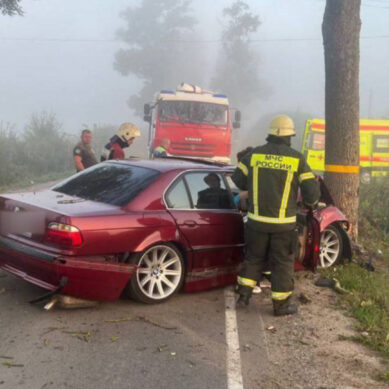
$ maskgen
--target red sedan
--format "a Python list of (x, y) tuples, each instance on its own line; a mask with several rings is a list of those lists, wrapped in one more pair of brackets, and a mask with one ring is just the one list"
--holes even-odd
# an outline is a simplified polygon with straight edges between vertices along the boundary
[[(71, 296), (94, 300), (114, 300), (124, 294), (146, 303), (154, 303), (166, 300), (183, 287), (185, 291), (197, 291), (234, 283), (239, 265), (243, 258), (243, 217), (233, 203), (234, 188), (229, 177), (234, 168), (174, 159), (163, 159), (151, 161), (112, 161), (99, 164), (69, 178), (50, 189), (39, 192), (0, 195), (0, 268), (48, 290)], [(298, 217), (299, 245), (296, 249), (296, 269), (309, 268), (313, 270), (320, 258), (322, 266), (332, 265), (344, 256), (350, 257), (351, 251), (346, 231), (348, 224), (341, 212), (333, 205), (327, 195), (326, 203), (312, 215), (302, 210)]]

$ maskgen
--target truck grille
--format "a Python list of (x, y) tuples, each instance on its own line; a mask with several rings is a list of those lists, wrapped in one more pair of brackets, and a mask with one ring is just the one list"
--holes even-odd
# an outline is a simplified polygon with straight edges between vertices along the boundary
[(208, 154), (211, 156), (213, 156), (216, 145), (214, 144), (192, 143), (176, 142), (172, 142), (171, 146), (173, 153), (188, 152), (192, 153), (195, 152), (201, 153), (201, 155)]

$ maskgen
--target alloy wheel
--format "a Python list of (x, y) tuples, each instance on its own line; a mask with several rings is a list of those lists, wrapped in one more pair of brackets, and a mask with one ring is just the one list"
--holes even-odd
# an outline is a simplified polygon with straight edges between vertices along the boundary
[(325, 268), (330, 267), (336, 263), (340, 257), (341, 254), (342, 244), (340, 235), (337, 229), (333, 226), (329, 226), (321, 233), (320, 248), (320, 267)]
[(139, 260), (137, 274), (136, 273), (138, 287), (144, 295), (153, 300), (161, 300), (165, 299), (175, 292), (181, 283), (181, 281), (183, 274), (183, 268), (181, 259), (178, 253), (171, 246), (163, 245), (156, 245), (146, 251)]

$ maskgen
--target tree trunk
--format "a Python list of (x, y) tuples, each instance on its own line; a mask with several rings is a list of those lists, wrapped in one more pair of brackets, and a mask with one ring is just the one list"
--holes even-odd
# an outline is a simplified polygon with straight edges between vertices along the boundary
[(325, 63), (325, 109), (326, 131), (325, 158), (325, 180), (330, 190), (336, 204), (347, 216), (352, 226), (351, 235), (356, 241), (358, 233), (359, 175), (359, 40), (361, 24), (360, 15), (361, 0), (327, 0), (322, 27)]

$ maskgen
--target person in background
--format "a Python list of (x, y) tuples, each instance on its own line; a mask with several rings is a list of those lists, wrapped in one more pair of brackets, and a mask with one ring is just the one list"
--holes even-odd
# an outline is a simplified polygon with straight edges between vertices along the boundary
[(153, 150), (153, 158), (163, 158), (168, 156), (168, 149), (170, 145), (170, 140), (166, 138), (165, 138), (161, 140), (161, 144)]
[(84, 129), (81, 134), (81, 139), (79, 143), (74, 147), (73, 152), (73, 157), (75, 166), (77, 173), (85, 169), (98, 163), (95, 153), (91, 145), (92, 139), (92, 132), (88, 129)]
[(103, 161), (113, 159), (125, 159), (125, 153), (124, 149), (132, 145), (135, 138), (141, 136), (139, 129), (136, 125), (132, 123), (127, 122), (121, 124), (116, 135), (111, 138), (109, 143), (106, 144), (104, 148), (100, 159)]

